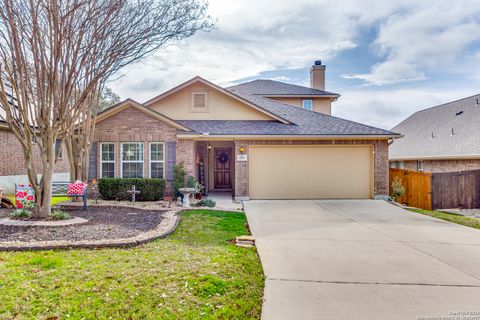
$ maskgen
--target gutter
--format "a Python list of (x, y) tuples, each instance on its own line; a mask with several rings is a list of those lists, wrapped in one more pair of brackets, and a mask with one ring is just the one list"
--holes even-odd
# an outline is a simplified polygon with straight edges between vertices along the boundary
[(184, 139), (191, 139), (214, 140), (222, 139), (237, 140), (253, 139), (270, 140), (305, 140), (307, 139), (314, 140), (372, 140), (376, 139), (379, 140), (392, 139), (400, 137), (399, 135), (394, 135), (390, 134), (386, 135), (243, 135), (239, 134), (231, 135), (212, 135), (205, 133), (204, 134), (200, 133), (193, 134), (187, 133), (177, 133), (177, 138)]

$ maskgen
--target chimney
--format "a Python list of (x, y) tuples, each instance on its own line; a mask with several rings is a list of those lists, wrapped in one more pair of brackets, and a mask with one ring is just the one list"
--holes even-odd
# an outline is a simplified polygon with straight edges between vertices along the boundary
[(325, 90), (325, 70), (326, 66), (321, 64), (323, 63), (319, 60), (316, 60), (310, 70), (310, 87), (315, 89), (324, 90)]

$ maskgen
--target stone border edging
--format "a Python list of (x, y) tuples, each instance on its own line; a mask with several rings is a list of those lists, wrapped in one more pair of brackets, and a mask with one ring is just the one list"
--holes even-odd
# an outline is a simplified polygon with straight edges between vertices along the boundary
[(67, 226), (86, 223), (88, 220), (83, 218), (77, 217), (73, 217), (73, 218), (66, 220), (37, 221), (31, 220), (18, 220), (7, 218), (0, 219), (0, 225), (12, 226), (21, 227), (37, 227), (35, 226), (46, 227)]
[(165, 212), (165, 218), (161, 222), (155, 229), (145, 232), (133, 237), (127, 238), (100, 240), (66, 241), (43, 241), (35, 242), (7, 241), (0, 242), (0, 251), (16, 251), (43, 250), (66, 249), (85, 249), (108, 248), (134, 247), (157, 239), (166, 237), (174, 232), (178, 226), (180, 221), (180, 213), (186, 210), (172, 210)]

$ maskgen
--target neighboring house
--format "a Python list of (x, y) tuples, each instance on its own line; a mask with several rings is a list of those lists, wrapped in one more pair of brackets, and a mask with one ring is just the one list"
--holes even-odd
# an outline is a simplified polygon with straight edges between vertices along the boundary
[(237, 199), (301, 199), (324, 198), (366, 198), (383, 197), (388, 194), (388, 141), (399, 136), (395, 133), (331, 116), (331, 103), (340, 95), (324, 91), (325, 77), (325, 66), (318, 62), (311, 68), (311, 88), (269, 80), (257, 80), (227, 88), (220, 87), (200, 77), (196, 77), (141, 104), (129, 99), (99, 114), (90, 159), (89, 179), (105, 177), (141, 177), (166, 178), (169, 193), (175, 164), (183, 163), (188, 174), (203, 182), (207, 191), (231, 191)]
[[(28, 178), (26, 174), (25, 166), (22, 146), (14, 134), (9, 129), (7, 123), (6, 123), (0, 119), (0, 187), (4, 189), (5, 194), (14, 193), (15, 188), (15, 184), (21, 184), (28, 183)], [(66, 155), (66, 151), (64, 145), (62, 150), (61, 157), (57, 163), (53, 179), (56, 181), (69, 181), (69, 163)], [(41, 160), (39, 151), (36, 147), (34, 154), (34, 164), (39, 171), (41, 168)]]
[(395, 141), (389, 148), (390, 167), (417, 171), (434, 172), (443, 172), (473, 170), (480, 169), (480, 94), (469, 97), (423, 110), (417, 112), (412, 115), (393, 128), (392, 131), (401, 133), (404, 137)]

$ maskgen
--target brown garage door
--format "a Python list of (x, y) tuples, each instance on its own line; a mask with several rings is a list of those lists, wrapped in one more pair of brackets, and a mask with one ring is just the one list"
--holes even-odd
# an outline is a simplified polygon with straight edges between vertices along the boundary
[(250, 146), (249, 153), (249, 191), (251, 199), (348, 199), (371, 198), (373, 193), (373, 148), (369, 146)]

